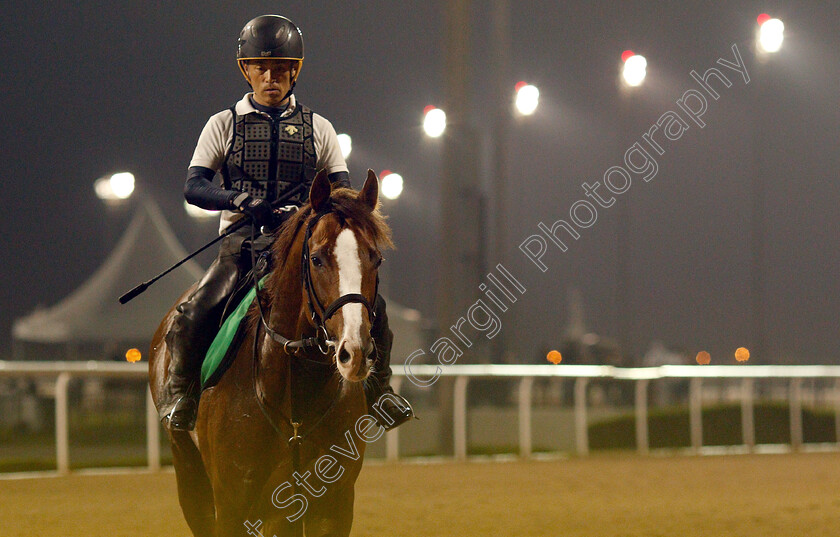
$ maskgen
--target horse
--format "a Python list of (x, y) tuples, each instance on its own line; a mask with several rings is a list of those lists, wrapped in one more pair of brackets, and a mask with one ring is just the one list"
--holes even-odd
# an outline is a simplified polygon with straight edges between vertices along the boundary
[[(281, 226), (271, 247), (272, 266), (245, 321), (247, 330), (232, 365), (214, 386), (203, 390), (195, 431), (169, 431), (180, 505), (194, 537), (242, 535), (265, 536), (348, 536), (353, 520), (354, 485), (363, 464), (365, 444), (381, 436), (372, 417), (367, 414), (362, 382), (369, 373), (375, 346), (370, 334), (382, 248), (393, 247), (390, 230), (378, 208), (378, 181), (371, 169), (361, 191), (332, 187), (323, 169), (312, 182), (308, 202)], [(165, 316), (153, 338), (150, 355), (150, 389), (157, 406), (170, 360), (164, 339), (175, 312), (174, 307)]]

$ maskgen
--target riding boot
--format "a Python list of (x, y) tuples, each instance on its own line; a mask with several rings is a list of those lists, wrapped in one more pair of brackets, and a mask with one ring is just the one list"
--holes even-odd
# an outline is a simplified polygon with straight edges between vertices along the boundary
[(161, 420), (165, 426), (172, 430), (192, 430), (196, 422), (200, 392), (200, 370), (204, 357), (216, 334), (226, 302), (236, 286), (240, 273), (239, 253), (244, 237), (235, 234), (223, 240), (218, 257), (186, 301), (178, 305), (166, 341), (171, 356), (166, 380), (158, 407)]
[(393, 333), (389, 328), (385, 300), (377, 294), (373, 309), (375, 317), (371, 330), (371, 335), (374, 340), (376, 351), (376, 357), (370, 371), (370, 375), (364, 382), (364, 387), (370, 413), (385, 430), (391, 430), (414, 417), (414, 412), (410, 404), (405, 398), (394, 392), (389, 383), (391, 378), (390, 357), (393, 340)]

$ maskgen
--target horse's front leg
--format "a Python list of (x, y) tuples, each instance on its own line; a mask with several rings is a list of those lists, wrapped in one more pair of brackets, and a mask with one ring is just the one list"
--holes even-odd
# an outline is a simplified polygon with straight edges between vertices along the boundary
[(248, 535), (270, 537), (284, 537), (286, 533), (273, 530), (270, 519), (277, 516), (277, 509), (272, 507), (270, 503), (270, 493), (264, 494), (265, 487), (257, 484), (265, 482), (265, 476), (269, 470), (262, 468), (258, 470), (252, 469), (241, 475), (230, 475), (225, 484), (214, 487), (217, 492), (215, 500), (217, 516), (215, 537), (244, 536)]
[[(252, 505), (259, 499), (254, 487), (248, 486), (248, 478), (242, 475), (231, 475), (224, 484), (218, 483), (214, 485), (216, 516), (215, 537), (223, 537), (253, 535), (257, 536), (261, 535), (254, 530), (254, 525), (260, 521), (259, 517), (252, 516)], [(268, 533), (265, 537), (272, 537)]]
[[(201, 404), (215, 404), (215, 408), (206, 413), (206, 422), (199, 425), (199, 435), (203, 441), (201, 450), (212, 486), (216, 517), (215, 537), (242, 536), (249, 535), (245, 525), (247, 521), (255, 522), (260, 518), (251, 515), (260, 513), (266, 500), (262, 493), (271, 474), (277, 466), (282, 453), (276, 448), (277, 440), (273, 432), (265, 422), (254, 417), (261, 417), (259, 409), (224, 403), (214, 397), (207, 397)], [(260, 535), (254, 531), (251, 535)]]
[(249, 513), (247, 523), (248, 527), (256, 529), (257, 524), (261, 527), (259, 533), (255, 531), (250, 535), (269, 537), (296, 537), (302, 535), (303, 518), (310, 504), (311, 498), (303, 488), (294, 486), (293, 469), (290, 463), (286, 463), (277, 465), (254, 500)]
[(192, 532), (195, 537), (212, 537), (214, 533), (215, 517), (213, 494), (210, 483), (199, 453), (188, 432), (180, 431), (172, 431), (170, 436), (173, 458), (173, 464), (175, 468), (179, 500), (184, 516)]
[(348, 537), (350, 533), (353, 520), (354, 494), (354, 485), (346, 487), (324, 495), (316, 502), (312, 502), (305, 516), (306, 537)]

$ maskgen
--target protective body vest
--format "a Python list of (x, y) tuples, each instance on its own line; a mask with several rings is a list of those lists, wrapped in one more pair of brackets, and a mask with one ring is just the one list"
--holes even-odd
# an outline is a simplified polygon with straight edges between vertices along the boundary
[(310, 186), (316, 174), (317, 155), (315, 151), (312, 112), (308, 107), (298, 103), (290, 116), (273, 119), (259, 113), (252, 113), (240, 116), (231, 108), (233, 115), (233, 139), (221, 171), (226, 189), (238, 190), (272, 202), (291, 188), (303, 183), (297, 194), (287, 200), (287, 204), (304, 204), (307, 200)]

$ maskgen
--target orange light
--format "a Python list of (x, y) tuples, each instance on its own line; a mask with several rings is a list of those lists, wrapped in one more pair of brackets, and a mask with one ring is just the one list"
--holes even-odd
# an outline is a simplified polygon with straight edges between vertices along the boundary
[(133, 363), (139, 361), (141, 358), (141, 352), (136, 348), (130, 348), (126, 353), (126, 360)]
[(562, 360), (562, 356), (560, 352), (556, 350), (550, 350), (552, 351), (548, 352), (546, 357), (548, 361), (556, 365), (560, 363)]
[(625, 61), (636, 54), (633, 51), (628, 49), (628, 50), (623, 51), (622, 55), (621, 56), (622, 62), (627, 62)]
[(707, 365), (711, 362), (711, 358), (709, 353), (705, 351), (699, 351), (696, 357), (696, 362), (700, 365)]
[(757, 18), (758, 25), (762, 25), (766, 22), (771, 19), (771, 16), (765, 13), (761, 13)]
[(750, 354), (748, 350), (744, 347), (739, 347), (735, 352), (735, 357), (738, 362), (744, 362), (750, 359)]

